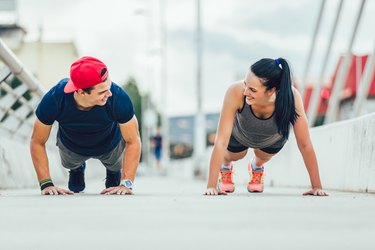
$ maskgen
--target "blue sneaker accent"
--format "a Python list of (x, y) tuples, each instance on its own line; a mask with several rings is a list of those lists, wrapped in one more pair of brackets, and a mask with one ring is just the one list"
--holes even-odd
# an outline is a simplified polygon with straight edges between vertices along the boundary
[(69, 179), (68, 186), (69, 190), (70, 190), (76, 193), (83, 191), (85, 188), (84, 172), (86, 167), (86, 163), (84, 162), (79, 168), (75, 169), (69, 171)]
[(121, 171), (111, 171), (107, 169), (106, 170), (106, 179), (105, 184), (106, 188), (118, 186), (120, 185), (121, 177)]

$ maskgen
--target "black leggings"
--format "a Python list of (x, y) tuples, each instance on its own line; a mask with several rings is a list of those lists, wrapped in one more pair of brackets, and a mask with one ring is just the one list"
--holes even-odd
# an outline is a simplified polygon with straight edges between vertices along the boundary
[[(233, 153), (238, 153), (248, 149), (249, 147), (243, 145), (239, 142), (232, 136), (231, 135), (227, 149), (229, 151)], [(275, 147), (269, 146), (271, 147), (261, 148), (260, 149), (260, 150), (266, 153), (271, 154), (275, 154), (279, 152), (283, 147), (284, 146), (279, 147)]]

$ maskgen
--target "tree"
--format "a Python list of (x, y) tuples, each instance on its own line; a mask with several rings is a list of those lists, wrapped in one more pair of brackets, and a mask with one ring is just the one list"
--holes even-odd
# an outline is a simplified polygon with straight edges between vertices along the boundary
[(139, 91), (136, 80), (132, 77), (130, 77), (127, 81), (122, 87), (124, 90), (129, 96), (133, 104), (135, 112), (135, 114), (138, 120), (140, 133), (141, 135), (142, 131), (141, 132), (142, 125), (142, 97)]

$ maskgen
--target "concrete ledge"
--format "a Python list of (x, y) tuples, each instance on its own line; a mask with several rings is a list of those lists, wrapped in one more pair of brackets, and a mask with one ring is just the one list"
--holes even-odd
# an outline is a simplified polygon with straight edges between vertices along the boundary
[[(35, 171), (32, 162), (30, 154), (29, 146), (29, 142), (22, 143), (3, 137), (2, 137), (0, 141), (0, 188), (16, 188), (33, 187), (38, 185)], [(50, 167), (51, 173), (54, 179), (54, 181), (58, 182), (62, 180), (66, 174), (63, 169), (54, 167)], [(50, 166), (60, 165), (58, 152), (48, 149), (49, 162)]]
[[(332, 189), (344, 191), (371, 192), (375, 192), (375, 114), (371, 114), (359, 118), (335, 123), (315, 128), (310, 130), (311, 136), (318, 160), (323, 187), (327, 189)], [(268, 172), (267, 182), (276, 186), (308, 187), (310, 182), (308, 176), (302, 157), (299, 151), (293, 134), (291, 134), (289, 141), (279, 155), (275, 156), (267, 166)]]
[[(29, 142), (21, 143), (5, 137), (1, 137), (0, 144), (0, 189), (22, 188), (29, 187), (38, 187), (38, 182), (31, 158), (29, 147)], [(55, 184), (66, 184), (68, 179), (68, 171), (62, 167), (57, 147), (52, 142), (47, 145), (47, 151), (51, 176)], [(90, 159), (87, 164), (88, 166), (86, 176), (87, 179), (100, 178), (105, 178), (105, 169), (99, 161)], [(55, 135), (51, 135), (50, 139), (56, 137)], [(101, 168), (97, 166), (101, 164)]]

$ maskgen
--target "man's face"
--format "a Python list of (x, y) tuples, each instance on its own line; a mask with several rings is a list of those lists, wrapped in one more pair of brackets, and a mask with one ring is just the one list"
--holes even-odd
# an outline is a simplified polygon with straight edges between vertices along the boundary
[(92, 90), (91, 89), (91, 93), (86, 95), (87, 101), (94, 106), (94, 105), (98, 105), (101, 106), (105, 105), (107, 100), (112, 94), (110, 90), (111, 85), (111, 81), (108, 77), (105, 81), (94, 86)]

